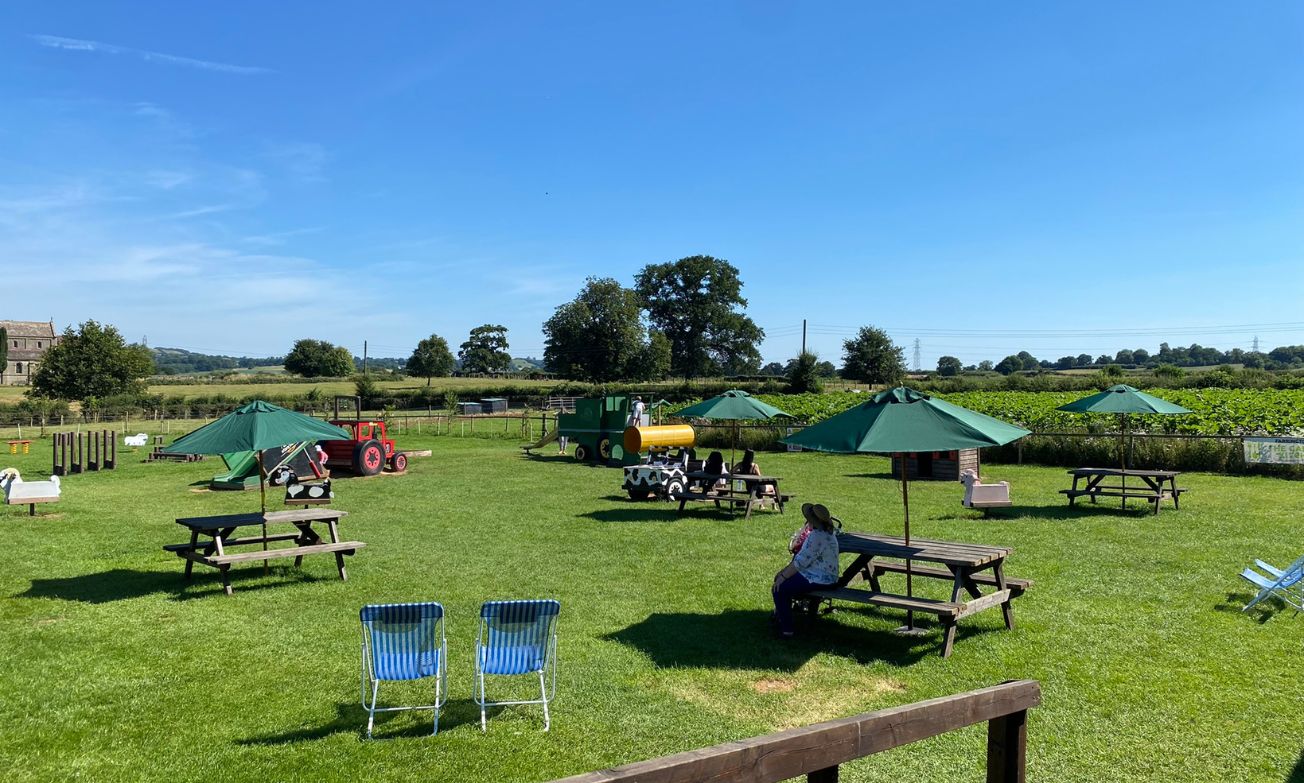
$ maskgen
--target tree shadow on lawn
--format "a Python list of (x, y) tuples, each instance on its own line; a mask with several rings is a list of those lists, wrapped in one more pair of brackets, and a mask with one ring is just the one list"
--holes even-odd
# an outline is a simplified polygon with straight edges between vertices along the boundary
[[(113, 569), (105, 572), (68, 577), (33, 580), (26, 591), (12, 596), (18, 598), (52, 598), (98, 604), (143, 597), (161, 593), (170, 594), (170, 600), (182, 601), (224, 594), (218, 574), (200, 574), (196, 580), (187, 581), (181, 572), (143, 571), (128, 569)], [(294, 574), (292, 580), (242, 585), (239, 571), (232, 571), (232, 586), (234, 591), (243, 592), (279, 587), (294, 583), (321, 581), (325, 578), (296, 571), (285, 570), (284, 575)], [(255, 575), (262, 577), (260, 568)], [(282, 575), (277, 569), (273, 574)]]
[[(320, 740), (339, 733), (353, 734), (362, 739), (366, 738), (367, 712), (358, 702), (336, 704), (336, 718), (321, 726), (292, 729), (279, 733), (237, 740), (236, 744), (244, 746), (275, 746)], [(372, 740), (427, 737), (431, 736), (432, 720), (431, 710), (376, 713)], [(469, 698), (448, 700), (440, 712), (439, 733), (467, 724), (478, 725), (480, 720), (479, 706)], [(489, 707), (486, 712), (489, 719), (502, 712), (506, 707)], [(402, 727), (386, 731), (385, 726), (395, 721), (402, 721)]]
[(1245, 612), (1244, 608), (1256, 595), (1248, 592), (1228, 592), (1224, 602), (1212, 607), (1217, 611), (1243, 615), (1252, 619), (1260, 624), (1264, 624), (1270, 619), (1285, 611), (1292, 610), (1283, 600), (1276, 596), (1270, 596), (1252, 608), (1249, 612)]
[[(797, 637), (787, 641), (772, 638), (769, 612), (764, 610), (729, 610), (715, 614), (683, 613), (653, 613), (643, 620), (602, 638), (630, 646), (644, 653), (660, 668), (761, 669), (796, 671), (814, 656), (823, 653), (841, 655), (863, 664), (881, 660), (902, 667), (930, 655), (939, 655), (942, 631), (936, 622), (916, 623), (930, 632), (926, 635), (915, 637), (851, 626), (830, 617), (814, 617), (797, 613)], [(987, 632), (993, 629), (960, 626), (957, 640)], [(890, 616), (870, 608), (850, 610), (839, 607), (839, 612), (855, 611), (880, 617)]]

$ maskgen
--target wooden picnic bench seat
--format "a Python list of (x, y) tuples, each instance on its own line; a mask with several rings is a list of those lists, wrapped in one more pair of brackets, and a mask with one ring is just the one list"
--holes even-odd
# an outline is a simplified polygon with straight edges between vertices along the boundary
[(319, 553), (332, 553), (352, 554), (355, 550), (365, 547), (365, 543), (358, 541), (348, 541), (344, 542), (315, 544), (307, 546), (264, 550), (259, 550), (221, 555), (215, 555), (204, 558), (212, 564), (218, 565), (249, 561), (254, 561), (278, 557), (301, 557), (305, 555)]
[[(265, 538), (261, 537), (241, 538), (228, 538), (223, 541), (224, 546), (235, 546), (277, 541), (286, 541), (299, 539), (303, 534), (296, 532), (294, 533), (270, 534)], [(184, 543), (164, 545), (163, 550), (172, 552), (191, 551), (197, 549), (204, 549), (212, 546), (211, 542), (205, 541), (200, 541), (195, 543)]]
[[(954, 574), (948, 569), (912, 564), (910, 570), (911, 575), (950, 580), (954, 580)], [(906, 573), (906, 563), (875, 560), (869, 566), (871, 575), (875, 577), (887, 572)], [(1011, 597), (1018, 597), (1034, 584), (1031, 579), (1005, 578), (1006, 586), (1011, 592)], [(969, 581), (986, 586), (1000, 586), (994, 574), (983, 572), (976, 572), (968, 575)]]
[(952, 602), (918, 597), (910, 597), (887, 593), (845, 587), (814, 591), (805, 595), (830, 600), (839, 600), (935, 614), (942, 618), (957, 619), (963, 611), (963, 605)]

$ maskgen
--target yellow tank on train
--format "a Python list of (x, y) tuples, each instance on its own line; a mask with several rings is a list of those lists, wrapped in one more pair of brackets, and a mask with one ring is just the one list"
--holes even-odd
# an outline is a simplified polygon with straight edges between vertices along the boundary
[(651, 449), (664, 449), (680, 447), (689, 448), (695, 444), (695, 433), (692, 426), (684, 424), (676, 425), (642, 426), (630, 426), (624, 431), (623, 440), (624, 451), (628, 454), (635, 454), (645, 452)]

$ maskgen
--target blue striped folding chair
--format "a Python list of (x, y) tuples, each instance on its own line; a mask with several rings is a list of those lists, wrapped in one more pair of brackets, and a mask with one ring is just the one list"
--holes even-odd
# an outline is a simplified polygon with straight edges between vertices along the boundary
[(1256, 560), (1256, 565), (1270, 575), (1264, 575), (1247, 566), (1240, 576), (1259, 588), (1259, 593), (1243, 609), (1247, 610), (1269, 597), (1276, 596), (1298, 611), (1304, 610), (1304, 557), (1301, 557), (1284, 569), (1279, 569), (1261, 560)]
[[(487, 706), (539, 704), (543, 707), (545, 732), (550, 728), (549, 703), (555, 694), (556, 666), (556, 620), (561, 606), (557, 600), (509, 600), (487, 602), (482, 605), (476, 648), (476, 675), (473, 700), (480, 706), (482, 730), (487, 730), (486, 711)], [(506, 676), (538, 674), (541, 698), (503, 701), (489, 701), (486, 694), (485, 676)]]
[[(433, 709), (433, 734), (437, 734), (440, 710), (446, 699), (442, 686), (446, 672), (447, 645), (444, 628), (444, 608), (437, 602), (368, 605), (361, 608), (362, 638), (362, 706), (368, 711), (367, 736), (371, 737), (376, 712)], [(435, 696), (433, 705), (398, 707), (377, 707), (379, 685), (383, 681), (409, 681), (434, 677)]]

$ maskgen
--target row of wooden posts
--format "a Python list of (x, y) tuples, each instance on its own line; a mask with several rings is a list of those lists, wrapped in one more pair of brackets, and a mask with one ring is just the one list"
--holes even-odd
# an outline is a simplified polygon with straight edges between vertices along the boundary
[(116, 466), (116, 433), (110, 429), (100, 431), (54, 433), (53, 438), (53, 459), (52, 474), (59, 476), (82, 473), (86, 471), (113, 470)]

